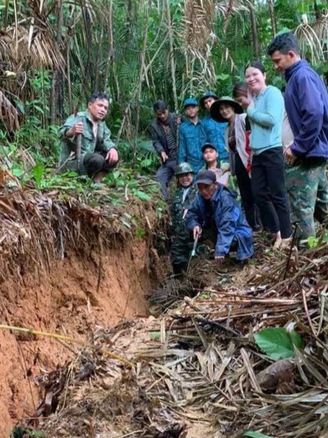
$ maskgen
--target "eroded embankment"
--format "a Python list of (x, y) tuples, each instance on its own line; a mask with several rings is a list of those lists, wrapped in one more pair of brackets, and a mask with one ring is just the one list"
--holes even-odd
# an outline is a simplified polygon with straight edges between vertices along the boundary
[[(156, 252), (152, 248), (153, 229), (158, 226), (156, 212), (151, 205), (133, 199), (122, 209), (103, 202), (102, 208), (93, 209), (74, 198), (67, 197), (61, 198), (55, 192), (42, 196), (34, 192), (24, 192), (20, 189), (9, 190), (3, 186), (0, 193), (0, 220), (2, 224), (0, 234), (0, 292), (1, 324), (30, 328), (38, 331), (56, 333), (73, 337), (78, 340), (84, 340), (98, 327), (114, 325), (123, 319), (147, 315), (146, 297), (156, 276)], [(49, 338), (0, 329), (0, 409), (1, 413), (0, 437), (6, 437), (15, 424), (25, 417), (32, 415), (39, 401), (34, 379), (40, 372), (51, 371), (72, 357), (74, 350), (68, 345)]]

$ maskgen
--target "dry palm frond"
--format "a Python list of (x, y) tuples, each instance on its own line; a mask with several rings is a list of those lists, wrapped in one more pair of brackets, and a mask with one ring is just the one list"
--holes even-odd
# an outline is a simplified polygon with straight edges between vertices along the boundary
[(299, 43), (302, 54), (309, 57), (312, 63), (317, 63), (327, 59), (328, 53), (327, 38), (328, 40), (328, 16), (326, 16), (309, 24), (305, 22), (299, 25), (294, 31)]
[(225, 0), (215, 3), (215, 12), (221, 15), (225, 18), (226, 18), (229, 13), (236, 14), (243, 12), (248, 12), (250, 7), (254, 7), (251, 1), (245, 0), (247, 1), (241, 0)]
[(18, 111), (13, 105), (10, 101), (0, 89), (0, 116), (2, 120), (2, 121), (7, 128), (7, 129), (11, 131), (15, 130), (19, 128), (19, 113)]
[[(48, 67), (56, 69), (64, 67), (64, 59), (53, 36), (48, 29), (43, 28), (36, 25), (30, 28), (20, 25), (16, 27), (7, 28), (5, 38), (0, 37), (0, 52), (3, 58), (7, 60), (11, 63), (13, 69), (16, 73), (23, 68), (30, 67), (35, 68)], [(17, 38), (17, 45), (16, 42), (16, 36)]]
[(209, 0), (187, 0), (185, 3), (185, 14), (184, 18), (185, 26), (185, 38), (187, 51), (188, 50), (205, 54), (207, 53), (207, 44), (213, 31), (213, 23), (214, 13), (213, 2)]

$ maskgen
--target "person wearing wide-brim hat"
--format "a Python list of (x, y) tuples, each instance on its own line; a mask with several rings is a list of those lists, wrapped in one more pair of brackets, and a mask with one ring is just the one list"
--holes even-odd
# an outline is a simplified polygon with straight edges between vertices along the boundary
[(204, 117), (203, 122), (206, 134), (206, 141), (214, 145), (218, 153), (219, 162), (227, 164), (229, 160), (228, 154), (225, 148), (224, 134), (226, 127), (226, 123), (219, 122), (212, 118), (210, 111), (212, 105), (218, 100), (218, 96), (212, 91), (207, 91), (200, 99), (200, 106), (209, 113)]
[(258, 230), (260, 227), (256, 218), (255, 206), (252, 194), (251, 182), (249, 173), (250, 167), (250, 150), (247, 146), (249, 131), (246, 121), (246, 114), (243, 113), (243, 108), (235, 100), (228, 96), (223, 96), (211, 105), (211, 117), (218, 122), (228, 122), (225, 134), (225, 147), (229, 154), (229, 159), (231, 174), (236, 176), (243, 207), (247, 221), (253, 230)]

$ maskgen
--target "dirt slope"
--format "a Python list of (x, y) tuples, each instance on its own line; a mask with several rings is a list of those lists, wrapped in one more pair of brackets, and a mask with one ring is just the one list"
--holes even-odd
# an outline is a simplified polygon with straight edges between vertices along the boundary
[[(145, 217), (147, 206), (132, 205), (123, 211), (101, 212), (102, 220), (98, 210), (75, 204), (57, 206), (56, 210), (64, 212), (64, 220), (58, 221), (54, 214), (54, 200), (46, 201), (51, 207), (51, 222), (48, 209), (43, 209), (45, 198), (41, 200), (22, 192), (10, 193), (0, 193), (0, 218), (6, 225), (0, 233), (0, 293), (1, 323), (12, 326), (25, 327), (44, 332), (58, 333), (82, 340), (86, 339), (95, 328), (111, 326), (123, 319), (147, 315), (146, 297), (151, 287), (150, 250), (151, 244), (146, 232), (142, 239), (133, 234), (133, 223), (130, 230), (118, 223), (120, 218), (128, 211), (137, 218)], [(72, 357), (74, 350), (70, 346), (51, 339), (5, 330), (0, 330), (0, 409), (1, 413), (0, 437), (5, 438), (16, 424), (34, 412), (39, 400), (37, 388), (34, 383), (34, 377), (42, 372), (54, 370)], [(156, 219), (154, 211), (149, 210), (145, 228), (155, 225)], [(65, 244), (65, 248), (58, 244), (58, 235)]]

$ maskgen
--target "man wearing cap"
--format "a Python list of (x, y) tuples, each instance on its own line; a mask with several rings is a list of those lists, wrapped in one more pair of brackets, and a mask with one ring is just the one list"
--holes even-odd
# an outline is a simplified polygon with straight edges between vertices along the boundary
[(202, 147), (203, 158), (205, 162), (205, 166), (204, 166), (203, 170), (210, 170), (215, 173), (217, 178), (217, 182), (226, 186), (227, 186), (229, 181), (230, 171), (229, 166), (225, 169), (220, 168), (220, 164), (218, 158), (218, 153), (216, 148), (213, 144), (209, 143), (205, 143)]
[(187, 231), (184, 219), (190, 206), (196, 195), (196, 189), (193, 183), (194, 181), (194, 172), (191, 166), (187, 163), (183, 162), (176, 167), (175, 171), (175, 175), (177, 179), (177, 188), (174, 195), (171, 208), (171, 218), (172, 222), (170, 255), (173, 271), (176, 275), (187, 269), (189, 255), (193, 245), (189, 232)]
[(201, 147), (206, 141), (206, 133), (202, 122), (198, 117), (199, 106), (197, 100), (194, 98), (187, 98), (184, 102), (185, 113), (188, 119), (188, 120), (181, 124), (179, 132), (179, 142), (178, 163), (187, 162), (191, 165), (195, 172), (198, 172), (204, 164)]
[(167, 201), (169, 197), (168, 192), (168, 185), (174, 175), (174, 171), (177, 160), (177, 139), (178, 127), (181, 122), (181, 116), (169, 112), (168, 106), (166, 102), (161, 100), (154, 103), (153, 108), (156, 116), (151, 125), (151, 131), (153, 146), (160, 158), (162, 163), (161, 167), (157, 170), (156, 179), (160, 182), (163, 198)]
[(201, 170), (197, 176), (197, 185), (198, 193), (194, 201), (188, 210), (186, 217), (186, 225), (188, 230), (192, 231), (194, 240), (198, 236), (202, 235), (203, 231), (207, 232), (214, 231), (216, 235), (215, 252), (214, 251), (215, 260), (219, 262), (224, 260), (231, 250), (236, 250), (236, 259), (240, 261), (246, 260), (252, 256), (254, 252), (252, 231), (243, 215), (241, 208), (232, 192), (227, 188), (217, 182), (215, 173), (209, 170)]
[(218, 153), (219, 161), (222, 168), (223, 163), (228, 163), (229, 160), (228, 153), (225, 148), (225, 144), (224, 135), (227, 124), (223, 122), (218, 122), (211, 117), (210, 111), (211, 107), (214, 102), (218, 100), (218, 96), (212, 91), (208, 91), (200, 98), (200, 104), (201, 108), (205, 109), (209, 114), (203, 119), (203, 125), (204, 125), (207, 138), (206, 141), (214, 145)]

